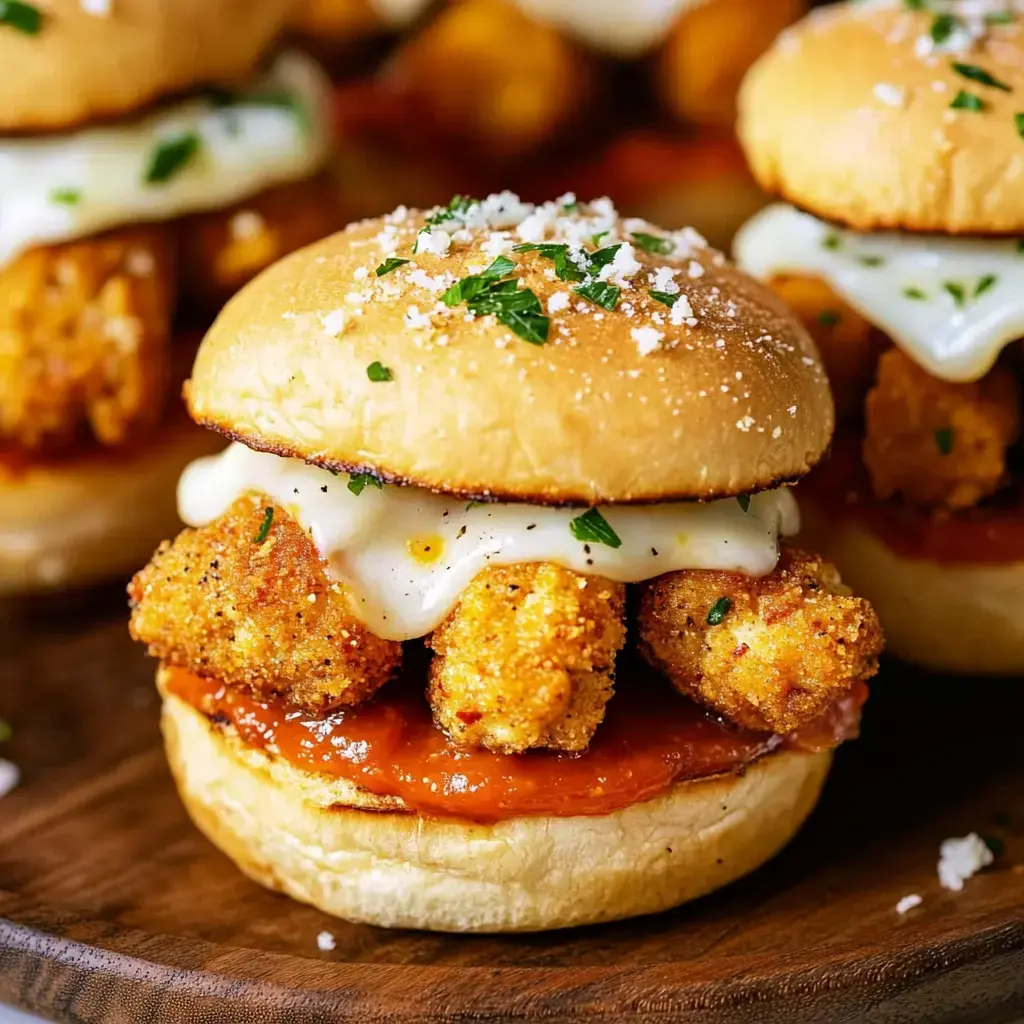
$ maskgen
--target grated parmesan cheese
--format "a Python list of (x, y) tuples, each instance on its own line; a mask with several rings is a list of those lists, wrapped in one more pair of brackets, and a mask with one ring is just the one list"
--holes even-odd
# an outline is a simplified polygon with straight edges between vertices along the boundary
[(962, 891), (965, 881), (994, 861), (994, 855), (981, 837), (973, 832), (966, 836), (948, 838), (941, 843), (938, 870), (940, 884), (943, 888), (953, 891)]

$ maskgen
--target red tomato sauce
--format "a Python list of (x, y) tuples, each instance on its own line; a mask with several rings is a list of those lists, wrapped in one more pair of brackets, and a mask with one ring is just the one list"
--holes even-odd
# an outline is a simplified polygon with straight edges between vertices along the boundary
[(955, 513), (920, 509), (896, 499), (883, 501), (874, 497), (866, 469), (860, 457), (860, 437), (847, 436), (837, 440), (829, 457), (799, 484), (798, 498), (812, 501), (829, 515), (858, 519), (890, 548), (904, 557), (944, 564), (964, 563), (997, 565), (1024, 560), (1024, 488), (1015, 487), (995, 500), (986, 501), (984, 505)]
[(855, 734), (867, 688), (860, 685), (819, 720), (787, 738), (737, 729), (710, 717), (659, 679), (630, 679), (610, 701), (607, 716), (586, 752), (576, 755), (544, 751), (507, 754), (457, 747), (435, 726), (421, 688), (402, 681), (387, 685), (377, 697), (361, 705), (314, 718), (279, 701), (258, 701), (241, 690), (173, 668), (166, 683), (169, 691), (211, 718), (234, 725), (243, 742), (282, 757), (299, 768), (342, 777), (375, 794), (400, 797), (409, 808), (425, 816), (461, 818), (485, 823), (522, 816), (602, 815), (657, 795), (675, 782), (727, 772), (739, 772), (759, 758), (783, 746), (814, 750), (831, 747)]

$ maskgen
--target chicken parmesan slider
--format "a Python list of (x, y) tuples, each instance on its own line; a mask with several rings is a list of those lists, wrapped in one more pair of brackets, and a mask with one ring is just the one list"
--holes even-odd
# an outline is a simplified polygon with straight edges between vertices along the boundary
[(758, 214), (738, 235), (738, 263), (770, 284), (800, 314), (818, 341), (836, 396), (840, 425), (834, 458), (802, 488), (807, 541), (826, 551), (856, 588), (875, 602), (895, 654), (937, 670), (1013, 674), (1024, 671), (1024, 469), (1021, 459), (1024, 266), (1024, 4), (1007, 0), (920, 3), (874, 0), (824, 8), (784, 35), (751, 73), (742, 91), (740, 133), (754, 173), (764, 187), (786, 200)]
[(173, 484), (185, 463), (213, 446), (177, 408), (177, 394), (198, 339), (227, 295), (277, 257), (340, 226), (322, 171), (329, 149), (329, 87), (316, 65), (299, 54), (266, 55), (291, 6), (287, 1), (121, 0), (102, 2), (0, 2), (0, 65), (6, 80), (0, 95), (0, 594), (64, 587), (130, 570), (175, 523)]
[(342, 917), (385, 925), (465, 932), (551, 929), (661, 910), (715, 889), (760, 865), (788, 841), (814, 806), (836, 745), (854, 734), (882, 641), (871, 607), (849, 593), (830, 564), (781, 542), (798, 527), (789, 489), (820, 458), (832, 431), (832, 402), (813, 342), (770, 292), (729, 265), (696, 234), (620, 218), (608, 199), (582, 205), (572, 195), (535, 207), (508, 193), (360, 223), (277, 263), (232, 299), (202, 344), (186, 394), (194, 419), (236, 441), (221, 455), (192, 464), (179, 485), (180, 512), (192, 527), (161, 548), (130, 585), (133, 633), (158, 659), (167, 752), (183, 798), (196, 823), (253, 878)]

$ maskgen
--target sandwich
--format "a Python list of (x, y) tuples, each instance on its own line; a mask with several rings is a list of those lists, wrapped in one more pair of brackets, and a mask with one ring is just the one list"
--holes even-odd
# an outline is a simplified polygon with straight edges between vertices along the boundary
[(190, 465), (179, 483), (179, 510), (190, 527), (160, 549), (129, 586), (132, 633), (157, 659), (167, 753), (183, 800), (195, 823), (252, 878), (343, 918), (388, 926), (496, 932), (550, 929), (659, 911), (713, 890), (761, 865), (790, 839), (814, 806), (837, 745), (854, 735), (883, 641), (872, 607), (846, 589), (830, 564), (783, 541), (799, 527), (789, 487), (818, 461), (831, 437), (834, 409), (812, 339), (768, 290), (737, 270), (690, 228), (672, 232), (620, 216), (607, 198), (584, 204), (570, 194), (536, 207), (506, 193), (360, 222), (277, 263), (232, 298), (202, 343), (185, 393), (192, 418), (234, 442), (221, 454)]
[(764, 188), (784, 200), (754, 217), (735, 241), (736, 260), (787, 300), (816, 338), (835, 392), (840, 427), (832, 459), (800, 489), (807, 538), (876, 606), (895, 655), (938, 671), (1016, 675), (1024, 670), (1024, 482), (1021, 459), (1021, 347), (1024, 319), (1021, 236), (1024, 232), (1024, 6), (1015, 2), (914, 3), (873, 1), (825, 7), (785, 34), (750, 73), (741, 97), (740, 135), (752, 168)]
[(0, 65), (8, 81), (0, 96), (0, 593), (48, 590), (130, 572), (175, 525), (174, 482), (185, 464), (212, 446), (177, 407), (176, 397), (201, 335), (228, 294), (277, 257), (340, 226), (330, 188), (321, 174), (329, 147), (329, 88), (317, 66), (299, 54), (265, 55), (291, 8), (286, 1), (204, 3), (199, 0), (55, 0), (46, 5), (10, 0), (0, 4)]

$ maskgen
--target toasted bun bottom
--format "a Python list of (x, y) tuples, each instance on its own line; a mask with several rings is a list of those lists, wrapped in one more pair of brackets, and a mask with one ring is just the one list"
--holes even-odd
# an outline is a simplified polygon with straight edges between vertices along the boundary
[(860, 520), (833, 516), (805, 497), (800, 500), (803, 528), (798, 542), (822, 554), (837, 566), (845, 582), (874, 605), (885, 631), (887, 651), (904, 660), (935, 671), (969, 674), (1008, 675), (1024, 674), (1024, 561), (1003, 564), (939, 563), (909, 558), (890, 548)]
[(249, 746), (180, 699), (164, 694), (163, 727), (170, 763), (186, 806), (197, 826), (251, 878), (338, 917), (383, 926), (459, 932), (537, 931), (617, 919), (664, 910), (707, 893), (755, 869), (785, 845), (813, 809), (828, 771), (832, 755), (781, 751), (757, 761), (745, 774), (677, 784), (660, 796), (601, 817), (525, 817), (487, 825), (423, 818), (411, 812), (353, 806), (361, 791), (347, 782), (304, 771)]
[(0, 475), (0, 594), (31, 593), (84, 585), (130, 573), (147, 560), (158, 542), (181, 529), (176, 510), (175, 491), (178, 477), (188, 461), (223, 448), (223, 440), (198, 428), (181, 414), (154, 435), (125, 451), (92, 450), (63, 461), (31, 465), (10, 475)]

